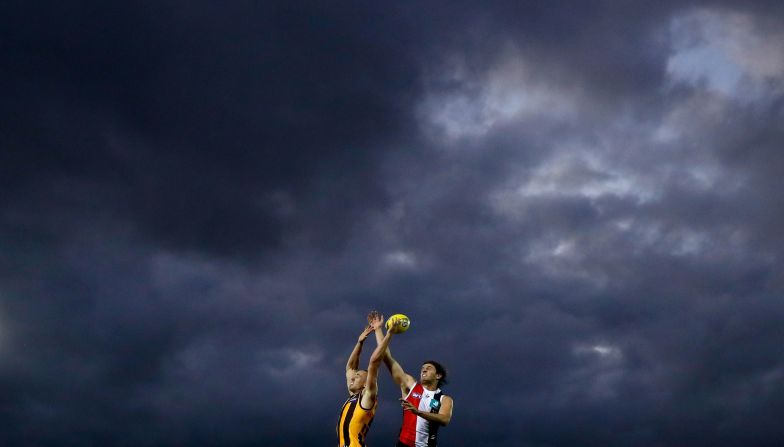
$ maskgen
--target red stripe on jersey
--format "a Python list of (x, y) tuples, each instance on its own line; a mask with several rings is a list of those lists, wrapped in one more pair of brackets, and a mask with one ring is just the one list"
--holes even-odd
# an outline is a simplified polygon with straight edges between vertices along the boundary
[[(403, 411), (403, 420), (400, 432), (399, 440), (402, 443), (409, 446), (415, 446), (416, 441), (417, 416), (410, 411)], [(405, 400), (411, 403), (415, 408), (419, 408), (420, 403), (424, 389), (420, 383), (417, 383), (410, 391)]]

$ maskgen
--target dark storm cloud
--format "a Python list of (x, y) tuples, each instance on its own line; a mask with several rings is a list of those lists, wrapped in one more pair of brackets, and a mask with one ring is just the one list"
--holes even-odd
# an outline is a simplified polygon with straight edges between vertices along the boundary
[(13, 61), (3, 75), (6, 88), (4, 115), (16, 125), (13, 133), (4, 132), (4, 146), (11, 148), (4, 160), (11, 191), (34, 187), (54, 189), (43, 193), (55, 200), (77, 188), (101, 190), (99, 199), (74, 198), (99, 202), (84, 204), (132, 223), (161, 244), (229, 254), (251, 252), (280, 244), (287, 227), (296, 226), (298, 203), (325, 189), (335, 199), (318, 214), (341, 229), (354, 204), (361, 206), (377, 202), (381, 197), (372, 177), (376, 154), (396, 140), (410, 120), (404, 113), (415, 92), (415, 69), (388, 35), (373, 30), (394, 25), (367, 21), (361, 7), (344, 12), (326, 7), (306, 9), (283, 5), (164, 4), (146, 7), (117, 4), (86, 4), (8, 6), (7, 60)]
[[(395, 338), (391, 350), (411, 374), (431, 356), (448, 365), (456, 403), (454, 423), (442, 431), (443, 445), (773, 445), (782, 435), (776, 416), (784, 409), (781, 354), (781, 228), (782, 60), (767, 48), (779, 48), (781, 8), (776, 2), (628, 3), (594, 2), (553, 6), (517, 2), (306, 5), (289, 3), (25, 4), (3, 5), (0, 188), (0, 439), (8, 445), (318, 445), (333, 441), (335, 414), (344, 395), (342, 369), (367, 311), (404, 312), (414, 318), (411, 332)], [(371, 445), (393, 442), (399, 423), (395, 386), (383, 371), (379, 412), (370, 434)], [(365, 345), (364, 364), (375, 345)]]

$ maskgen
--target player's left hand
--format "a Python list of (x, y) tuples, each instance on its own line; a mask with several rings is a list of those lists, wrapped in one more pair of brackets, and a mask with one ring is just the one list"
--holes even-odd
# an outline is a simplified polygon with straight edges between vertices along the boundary
[(405, 411), (410, 411), (416, 415), (418, 414), (418, 409), (410, 402), (400, 397), (399, 401), (401, 402), (401, 406), (404, 412)]
[(382, 327), (384, 320), (384, 319), (383, 315), (375, 311), (373, 311), (369, 317), (369, 323), (373, 330)]
[(372, 322), (376, 319), (381, 315), (377, 310), (373, 310), (368, 314), (367, 319), (369, 325), (372, 325)]
[(364, 342), (369, 335), (374, 332), (374, 328), (372, 325), (368, 325), (359, 336), (358, 338), (358, 342), (360, 343)]

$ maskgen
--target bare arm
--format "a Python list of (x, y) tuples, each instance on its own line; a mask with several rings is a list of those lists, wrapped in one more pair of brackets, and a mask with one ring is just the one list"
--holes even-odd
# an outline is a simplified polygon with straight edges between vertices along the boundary
[[(392, 357), (389, 349), (387, 348), (384, 352), (383, 360), (388, 369), (389, 370), (394, 381), (401, 388), (401, 393), (404, 397), (407, 396), (411, 388), (417, 381), (410, 375), (406, 374), (400, 364)], [(375, 330), (376, 339), (380, 346), (383, 337), (383, 333), (380, 327)]]
[(350, 380), (359, 368), (359, 359), (363, 344), (366, 339), (373, 330), (372, 326), (368, 325), (359, 336), (355, 345), (348, 359), (346, 366), (346, 372), (347, 388), (350, 387)]
[(431, 422), (436, 422), (446, 426), (451, 421), (453, 405), (453, 399), (450, 397), (445, 395), (440, 399), (441, 405), (438, 413), (433, 413), (420, 411), (405, 399), (401, 399), (401, 405), (404, 411), (410, 411), (416, 415)]
[[(376, 399), (378, 389), (377, 385), (378, 371), (384, 355), (391, 341), (393, 334), (392, 330), (388, 330), (386, 334), (372, 354), (369, 362), (367, 379), (361, 403), (364, 408), (371, 408)], [(370, 324), (375, 328), (380, 327), (383, 323), (383, 316), (376, 314)]]

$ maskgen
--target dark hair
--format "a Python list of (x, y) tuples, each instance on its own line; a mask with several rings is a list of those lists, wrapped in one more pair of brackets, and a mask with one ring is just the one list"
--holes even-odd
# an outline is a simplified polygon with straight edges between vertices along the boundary
[(437, 386), (439, 387), (444, 384), (448, 384), (447, 377), (447, 371), (445, 367), (441, 364), (433, 360), (428, 360), (422, 363), (424, 364), (430, 364), (434, 366), (436, 370), (436, 373), (441, 375), (441, 377), (438, 381)]

